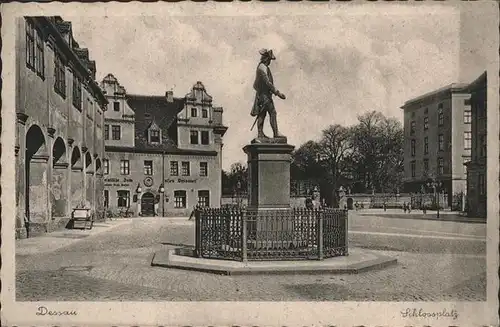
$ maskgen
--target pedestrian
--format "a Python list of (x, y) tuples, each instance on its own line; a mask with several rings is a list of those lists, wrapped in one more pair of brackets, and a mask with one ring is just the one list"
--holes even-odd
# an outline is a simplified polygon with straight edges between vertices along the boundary
[(411, 203), (408, 203), (408, 209), (407, 207), (408, 213), (411, 213)]
[(426, 214), (427, 208), (426, 210), (426, 205), (424, 204), (422, 208), (424, 216)]
[(406, 202), (403, 203), (403, 208), (405, 214), (407, 211), (407, 206)]
[(384, 201), (383, 205), (384, 213), (386, 211), (387, 207), (386, 208), (386, 204)]
[(198, 204), (196, 204), (193, 209), (188, 220), (192, 220), (192, 218), (196, 217), (196, 214), (200, 208), (200, 205)]

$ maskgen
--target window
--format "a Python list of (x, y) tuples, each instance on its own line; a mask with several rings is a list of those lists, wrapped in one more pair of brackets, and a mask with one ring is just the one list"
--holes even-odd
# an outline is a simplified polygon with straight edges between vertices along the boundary
[(80, 110), (82, 109), (82, 88), (81, 81), (79, 77), (75, 75), (73, 75), (73, 85), (72, 102), (75, 107), (76, 108)]
[(411, 156), (415, 156), (416, 152), (416, 141), (417, 140), (413, 139), (411, 141)]
[(471, 105), (471, 99), (465, 99), (464, 101), (464, 105), (469, 106)]
[(438, 126), (443, 126), (444, 124), (444, 115), (442, 107), (442, 104), (440, 104), (440, 108), (438, 110)]
[(200, 162), (200, 176), (204, 177), (208, 176), (208, 166), (207, 162)]
[(415, 133), (416, 126), (416, 122), (415, 121), (411, 121), (410, 126), (410, 135), (414, 135)]
[(121, 138), (121, 127), (118, 125), (112, 125), (112, 140), (120, 140)]
[(428, 172), (429, 170), (429, 159), (424, 159), (423, 162), (424, 168), (424, 172)]
[(145, 160), (144, 163), (144, 174), (147, 175), (153, 175), (153, 161), (149, 160)]
[(107, 124), (105, 124), (104, 133), (104, 138), (105, 140), (109, 140), (109, 125)]
[(158, 130), (150, 130), (150, 142), (153, 143), (160, 143), (160, 131)]
[(443, 134), (439, 134), (438, 137), (438, 151), (444, 151), (444, 136)]
[(186, 208), (186, 191), (174, 191), (174, 207), (177, 208)]
[(480, 155), (481, 157), (485, 157), (487, 152), (487, 147), (486, 134), (485, 136), (484, 134), (480, 136)]
[(464, 134), (464, 148), (467, 149), (471, 149), (472, 133), (469, 131), (465, 131)]
[(428, 130), (429, 126), (429, 117), (425, 116), (427, 117), (424, 117), (424, 130)]
[(114, 103), (113, 101), (113, 110), (116, 111), (120, 111), (120, 102), (115, 101)]
[(415, 118), (416, 113), (414, 112), (412, 112), (411, 115), (412, 118)]
[(429, 152), (429, 142), (428, 137), (425, 137), (424, 140), (424, 154), (428, 154)]
[(464, 123), (467, 124), (471, 124), (471, 121), (472, 117), (471, 112), (470, 110), (466, 110), (465, 112), (464, 110)]
[(427, 106), (424, 110), (424, 114), (428, 114), (428, 109)]
[(119, 190), (121, 191), (117, 191), (118, 203), (118, 207), (124, 208), (128, 208), (130, 204), (130, 192), (125, 190)]
[(129, 164), (129, 160), (121, 160), (120, 163), (120, 171), (121, 175), (129, 175), (130, 171)]
[(191, 107), (191, 117), (197, 117), (197, 108), (193, 107), (192, 109)]
[(179, 175), (179, 171), (178, 162), (176, 161), (171, 161), (170, 164), (170, 175), (173, 176), (177, 176)]
[(444, 174), (444, 159), (442, 158), (438, 158), (438, 174), (440, 175)]
[(193, 129), (190, 133), (190, 143), (192, 144), (196, 144), (200, 143), (198, 141), (198, 131), (193, 131)]
[(106, 175), (110, 174), (109, 173), (109, 160), (107, 159), (103, 159), (103, 173)]
[(206, 145), (210, 144), (209, 143), (209, 132), (207, 131), (202, 131), (201, 134), (201, 144)]
[(466, 165), (470, 160), (471, 162), (471, 157), (463, 157), (463, 161), (464, 171), (465, 176), (467, 176), (467, 165)]
[(486, 193), (485, 177), (484, 174), (479, 174), (478, 178), (478, 182), (479, 194), (481, 195), (485, 195)]
[(208, 207), (210, 202), (209, 199), (209, 191), (207, 190), (202, 190), (198, 191), (198, 205), (202, 206), (203, 207)]
[(60, 54), (56, 51), (55, 50), (54, 61), (54, 88), (55, 92), (62, 96), (64, 98), (66, 95), (66, 84), (65, 71), (65, 67)]
[(208, 118), (208, 110), (206, 109), (202, 109), (202, 118)]
[(190, 176), (190, 163), (188, 162), (184, 162), (180, 163), (182, 164), (182, 176)]
[(415, 161), (411, 161), (410, 163), (411, 171), (411, 176), (414, 177), (416, 176), (416, 163)]
[(104, 190), (104, 207), (107, 208), (109, 207), (109, 192), (108, 190)]
[(30, 21), (26, 20), (26, 61), (27, 67), (33, 71), (39, 76), (43, 78), (44, 76), (44, 47), (42, 37), (40, 31), (36, 30), (34, 26)]

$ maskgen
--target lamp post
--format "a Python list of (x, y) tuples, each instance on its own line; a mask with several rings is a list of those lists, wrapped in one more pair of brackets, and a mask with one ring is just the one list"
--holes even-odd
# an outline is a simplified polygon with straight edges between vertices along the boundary
[(162, 197), (162, 217), (164, 217), (165, 216), (164, 211), (164, 205), (165, 201), (164, 196), (165, 189), (164, 188), (164, 184), (162, 183), (159, 188), (159, 192), (161, 193)]
[(440, 190), (442, 185), (443, 184), (434, 178), (427, 182), (427, 186), (431, 188), (433, 188), (434, 194), (435, 198), (436, 196), (437, 212), (437, 217), (439, 220), (440, 216), (440, 203), (439, 205)]

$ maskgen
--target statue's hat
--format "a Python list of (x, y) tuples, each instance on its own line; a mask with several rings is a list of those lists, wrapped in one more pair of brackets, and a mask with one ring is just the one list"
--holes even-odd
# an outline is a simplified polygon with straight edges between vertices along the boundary
[(273, 53), (273, 50), (271, 49), (267, 50), (269, 49), (261, 49), (259, 52), (261, 56), (265, 57), (269, 57), (270, 59), (275, 60), (276, 58)]

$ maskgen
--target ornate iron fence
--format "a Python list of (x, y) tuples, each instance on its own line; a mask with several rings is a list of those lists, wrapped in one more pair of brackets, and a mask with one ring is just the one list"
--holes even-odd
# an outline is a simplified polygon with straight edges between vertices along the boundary
[(305, 209), (275, 210), (256, 210), (236, 208), (204, 208), (196, 213), (196, 252), (199, 257), (208, 258), (246, 261), (251, 260), (275, 260), (320, 259), (348, 254), (348, 244), (347, 233), (348, 223), (346, 210), (329, 208), (309, 210)]

